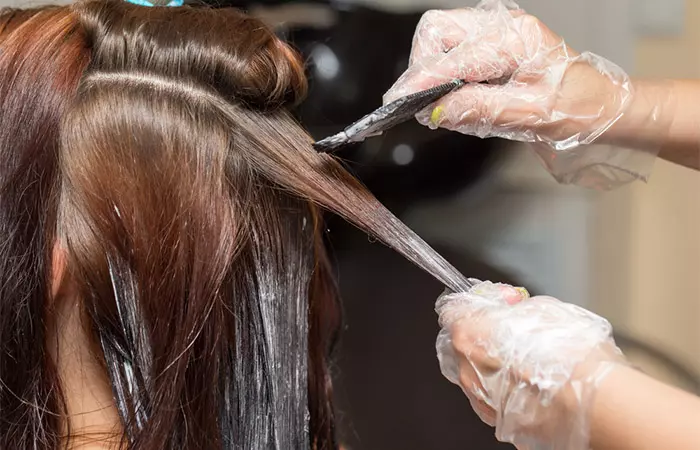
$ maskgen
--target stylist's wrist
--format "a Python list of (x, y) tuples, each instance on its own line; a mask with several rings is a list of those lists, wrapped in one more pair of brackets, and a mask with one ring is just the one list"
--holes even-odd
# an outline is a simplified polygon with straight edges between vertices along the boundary
[(629, 103), (615, 123), (601, 137), (599, 143), (642, 150), (659, 151), (667, 139), (673, 122), (676, 101), (673, 86), (674, 82), (669, 80), (640, 80), (636, 79), (631, 81), (632, 93)]
[(553, 400), (552, 411), (561, 415), (552, 418), (553, 429), (545, 431), (544, 436), (548, 436), (557, 448), (568, 448), (576, 442), (576, 448), (588, 448), (586, 443), (591, 442), (593, 430), (594, 408), (602, 385), (612, 373), (626, 366), (625, 358), (616, 346), (611, 341), (592, 350), (582, 362), (575, 368), (570, 377), (558, 394)]
[(574, 370), (571, 377), (561, 395), (562, 409), (573, 416), (579, 414), (584, 407), (591, 409), (596, 396), (601, 385), (608, 376), (614, 371), (627, 366), (625, 358), (617, 347), (611, 343), (605, 343), (600, 347), (593, 350)]

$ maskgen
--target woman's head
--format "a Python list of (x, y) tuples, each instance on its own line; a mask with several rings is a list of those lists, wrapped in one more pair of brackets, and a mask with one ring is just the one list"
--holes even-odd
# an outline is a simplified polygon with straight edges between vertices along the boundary
[(320, 237), (320, 213), (310, 200), (290, 193), (295, 174), (287, 173), (284, 185), (266, 175), (272, 154), (286, 159), (293, 150), (273, 136), (261, 136), (260, 127), (289, 129), (308, 141), (283, 108), (301, 98), (306, 87), (303, 69), (293, 53), (260, 23), (234, 10), (140, 8), (119, 2), (85, 2), (76, 7), (91, 50), (91, 62), (83, 77), (74, 105), (64, 119), (61, 136), (60, 242), (65, 246), (72, 281), (78, 288), (107, 367), (131, 445), (153, 448), (165, 442), (168, 448), (271, 447), (306, 448), (313, 439), (320, 448), (334, 446), (327, 355), (338, 321), (337, 304)]
[[(466, 285), (462, 277), (396, 219), (331, 157), (313, 152), (310, 139), (285, 108), (301, 100), (307, 88), (302, 66), (294, 53), (259, 22), (233, 9), (144, 8), (113, 0), (94, 0), (32, 13), (32, 17), (55, 13), (64, 19), (54, 36), (22, 24), (0, 36), (0, 103), (13, 113), (2, 119), (0, 152), (16, 164), (2, 176), (2, 225), (11, 242), (2, 257), (29, 256), (16, 274), (5, 260), (0, 275), (20, 288), (3, 296), (0, 308), (18, 308), (25, 322), (0, 321), (3, 335), (23, 336), (12, 351), (33, 350), (24, 370), (38, 381), (15, 381), (15, 395), (24, 400), (61, 390), (45, 348), (45, 322), (60, 302), (77, 301), (93, 356), (103, 366), (120, 416), (124, 439), (134, 448), (335, 448), (328, 356), (338, 327), (339, 311), (333, 280), (323, 245), (320, 207), (331, 210), (371, 232), (456, 290)], [(28, 425), (45, 427), (47, 447), (55, 446), (61, 432), (61, 394), (52, 394), (42, 413), (19, 401), (15, 407)], [(66, 265), (60, 281), (67, 295), (52, 297), (47, 289), (54, 244)], [(12, 53), (18, 62), (9, 61), (6, 50), (32, 38), (37, 44)], [(0, 357), (3, 382), (14, 364), (4, 352)], [(62, 63), (46, 60), (47, 52), (64, 57)], [(35, 109), (23, 109), (22, 98), (36, 102)], [(26, 67), (43, 76), (26, 79)], [(33, 440), (27, 426), (21, 434), (27, 443)], [(23, 337), (24, 329), (33, 330), (35, 341)], [(9, 402), (12, 397), (0, 390), (0, 401)], [(0, 420), (7, 425), (5, 409), (0, 408)]]

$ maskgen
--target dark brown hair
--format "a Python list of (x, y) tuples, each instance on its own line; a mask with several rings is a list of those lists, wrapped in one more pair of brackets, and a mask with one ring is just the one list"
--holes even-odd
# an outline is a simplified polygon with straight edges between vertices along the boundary
[[(42, 343), (52, 301), (49, 290), (51, 248), (56, 240), (67, 257), (68, 280), (78, 291), (86, 324), (95, 340), (94, 355), (108, 374), (123, 426), (125, 444), (134, 449), (217, 448), (336, 448), (328, 358), (340, 321), (336, 289), (322, 241), (321, 207), (335, 212), (378, 237), (455, 290), (465, 289), (467, 281), (381, 205), (331, 157), (314, 153), (308, 136), (286, 109), (302, 99), (307, 88), (302, 65), (292, 50), (260, 22), (232, 9), (138, 7), (115, 0), (90, 0), (74, 6), (41, 10), (0, 41), (0, 104), (3, 112), (0, 149), (8, 164), (2, 168), (1, 226), (7, 241), (0, 256), (2, 287), (0, 334), (7, 344), (0, 356), (0, 378), (9, 388), (0, 390), (1, 448), (57, 447), (62, 428), (60, 387)], [(49, 13), (62, 17), (49, 21), (52, 32), (28, 26)], [(5, 52), (11, 43), (23, 51)]]
[(59, 418), (62, 403), (55, 369), (45, 344), (50, 292), (51, 256), (55, 232), (56, 203), (53, 194), (58, 178), (58, 140), (60, 119), (65, 113), (88, 59), (80, 27), (66, 8), (46, 8), (31, 10), (0, 10), (0, 169), (0, 323), (0, 381), (0, 448), (54, 448), (59, 445), (61, 424)]

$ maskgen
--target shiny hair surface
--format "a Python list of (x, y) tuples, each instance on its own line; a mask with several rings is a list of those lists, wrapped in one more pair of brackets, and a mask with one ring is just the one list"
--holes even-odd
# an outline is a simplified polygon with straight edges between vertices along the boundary
[[(117, 0), (88, 0), (69, 7), (39, 9), (23, 24), (0, 27), (0, 151), (8, 162), (1, 171), (0, 225), (2, 231), (0, 329), (5, 347), (0, 355), (0, 440), (2, 448), (57, 448), (71, 431), (63, 412), (61, 387), (44, 343), (52, 306), (66, 299), (50, 295), (51, 257), (54, 244), (66, 254), (66, 282), (75, 288), (96, 360), (107, 373), (121, 421), (123, 446), (135, 449), (258, 449), (337, 448), (328, 358), (339, 327), (340, 312), (334, 280), (324, 247), (321, 209), (331, 210), (380, 239), (456, 291), (469, 287), (466, 280), (378, 202), (332, 157), (314, 152), (309, 137), (286, 110), (303, 99), (307, 88), (303, 67), (295, 53), (260, 22), (234, 9), (137, 7)], [(46, 29), (28, 26), (44, 16)]]

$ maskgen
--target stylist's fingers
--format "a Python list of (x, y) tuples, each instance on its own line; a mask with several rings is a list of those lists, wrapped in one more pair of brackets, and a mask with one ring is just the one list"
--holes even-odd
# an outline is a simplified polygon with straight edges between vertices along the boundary
[(455, 10), (432, 10), (425, 13), (422, 17), (415, 31), (409, 62), (409, 66), (424, 58), (446, 53), (456, 47), (466, 39), (476, 20), (475, 13), (472, 9), (459, 9)]
[[(496, 414), (495, 409), (489, 402), (489, 397), (485, 390), (482, 382), (482, 378), (471, 359), (460, 353), (454, 352), (458, 375), (456, 379), (451, 381), (460, 387), (468, 399), (472, 408), (477, 414), (482, 421), (491, 426), (495, 426), (496, 420)], [(445, 374), (445, 369), (442, 373)]]
[(501, 79), (510, 75), (517, 69), (519, 62), (511, 47), (485, 45), (485, 42), (474, 44), (464, 41), (448, 53), (439, 53), (424, 57), (414, 62), (385, 95), (384, 100), (385, 104), (404, 96), (423, 90), (428, 89), (453, 80), (458, 79), (468, 82), (478, 82)]
[[(433, 128), (441, 128), (481, 137), (499, 137), (510, 138), (510, 132), (521, 132), (537, 124), (551, 120), (550, 115), (551, 108), (546, 94), (526, 86), (516, 85), (499, 86), (481, 85), (467, 85), (439, 100), (436, 104), (417, 115), (418, 122)], [(517, 140), (528, 140), (528, 135), (522, 136)]]
[(465, 392), (468, 399), (472, 408), (476, 413), (481, 420), (488, 425), (494, 427), (496, 423), (497, 418), (495, 409), (488, 405), (487, 403), (480, 399), (476, 398)]
[(486, 374), (498, 369), (499, 364), (497, 360), (488, 361), (488, 355), (480, 344), (480, 340), (488, 334), (488, 330), (482, 328), (478, 322), (466, 324), (459, 320), (441, 331), (438, 337), (436, 348), (441, 371), (445, 377), (453, 383), (459, 386), (468, 398), (473, 408), (484, 422), (491, 424), (495, 424), (495, 410), (489, 402), (489, 397), (483, 385), (483, 378)]
[[(540, 79), (543, 73), (553, 69), (552, 65), (576, 56), (576, 52), (566, 46), (563, 40), (535, 17), (521, 11), (495, 10), (466, 10), (429, 12), (417, 31), (409, 67), (384, 97), (385, 104), (400, 97), (456, 79), (472, 82), (501, 82), (519, 71), (519, 85), (528, 84), (528, 73), (535, 73), (535, 79)], [(445, 27), (446, 31), (440, 31), (439, 27)]]
[(463, 8), (450, 10), (430, 10), (423, 15), (416, 29), (413, 40), (409, 65), (424, 58), (447, 52), (455, 48), (461, 43), (468, 42), (475, 44), (488, 40), (496, 42), (495, 36), (497, 32), (509, 27), (514, 29), (514, 23), (510, 20), (520, 18), (526, 14), (522, 9), (510, 10), (501, 7), (494, 9)]
[[(471, 8), (464, 8), (451, 10), (432, 10), (425, 13), (422, 17), (416, 29), (414, 36), (409, 65), (428, 57), (448, 52), (465, 42), (477, 43), (483, 40), (496, 29), (503, 27), (503, 20), (492, 11), (488, 11)], [(509, 14), (513, 19), (526, 14), (521, 10), (510, 10)]]
[(436, 347), (442, 372), (449, 379), (460, 386), (475, 397), (483, 400), (487, 399), (482, 380), (501, 369), (502, 362), (490, 351), (492, 338), (492, 310), (507, 307), (511, 307), (529, 296), (526, 290), (506, 285), (485, 282), (478, 285), (468, 293), (446, 295), (440, 298), (436, 306), (440, 322), (443, 328), (438, 336)]
[[(531, 50), (526, 46), (538, 48), (540, 40), (530, 24), (540, 22), (521, 11), (509, 11), (501, 6), (494, 10), (472, 9), (464, 9), (445, 11), (428, 11), (421, 20), (415, 33), (409, 67), (384, 97), (385, 103), (421, 90), (427, 89), (457, 78), (469, 82), (477, 82), (501, 79), (513, 73)], [(526, 40), (522, 36), (523, 31), (530, 33)]]
[(506, 304), (514, 304), (530, 296), (525, 289), (499, 283), (481, 282), (474, 280), (475, 285), (469, 292), (459, 293), (452, 293), (441, 296), (436, 303), (436, 311), (439, 317), (439, 322), (444, 329), (449, 329), (455, 322), (464, 320), (473, 323), (479, 321), (489, 309)]

